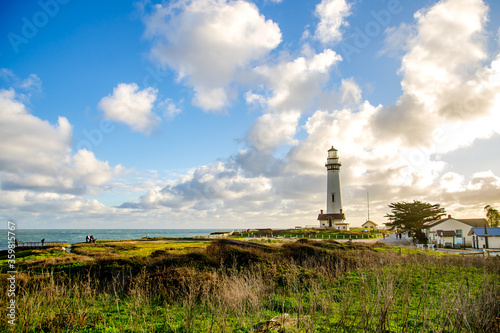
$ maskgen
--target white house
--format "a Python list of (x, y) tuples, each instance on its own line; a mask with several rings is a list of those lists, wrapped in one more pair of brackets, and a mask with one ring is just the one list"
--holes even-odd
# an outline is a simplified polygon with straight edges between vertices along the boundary
[[(487, 226), (487, 222), (485, 218), (467, 219), (459, 219), (453, 218), (449, 214), (447, 218), (432, 222), (426, 224), (423, 230), (431, 243), (446, 242), (445, 237), (449, 243), (450, 237), (453, 237), (452, 241), (453, 245), (458, 244), (469, 246), (472, 246), (472, 235), (469, 235), (470, 230), (475, 227), (482, 227)], [(438, 231), (454, 231), (456, 236), (448, 236), (452, 233), (439, 233), (443, 236), (438, 236)]]
[(454, 244), (462, 244), (462, 243), (454, 241), (457, 236), (457, 234), (455, 230), (437, 230), (436, 235), (436, 244), (437, 244), (443, 247), (454, 247)]
[(363, 223), (361, 227), (367, 229), (371, 229), (373, 230), (378, 228), (378, 226), (375, 222), (367, 220), (364, 224)]
[[(486, 235), (485, 230), (484, 226), (479, 228), (472, 228), (467, 235), (472, 236), (472, 247), (479, 249), (487, 248), (492, 249), (500, 249), (500, 227), (487, 227), (487, 233)], [(488, 246), (486, 246), (486, 237), (487, 235), (487, 240)]]

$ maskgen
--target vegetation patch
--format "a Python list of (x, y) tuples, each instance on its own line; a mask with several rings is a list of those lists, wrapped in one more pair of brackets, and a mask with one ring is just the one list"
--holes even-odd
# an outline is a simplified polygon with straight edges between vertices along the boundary
[[(113, 242), (76, 245), (71, 255), (53, 250), (25, 253), (24, 257), (45, 256), (41, 261), (55, 260), (52, 264), (21, 266), (17, 285), (17, 330), (25, 332), (266, 332), (273, 327), (288, 332), (498, 332), (500, 328), (498, 316), (500, 312), (500, 260), (496, 257), (489, 258), (451, 255), (437, 256), (430, 251), (419, 251), (376, 245), (339, 244), (333, 241), (301, 241), (281, 243), (261, 243), (223, 239), (210, 242)], [(7, 295), (2, 294), (0, 315), (6, 316)], [(1, 288), (7, 288), (5, 274), (0, 281)], [(0, 331), (8, 331), (7, 323), (1, 322)]]

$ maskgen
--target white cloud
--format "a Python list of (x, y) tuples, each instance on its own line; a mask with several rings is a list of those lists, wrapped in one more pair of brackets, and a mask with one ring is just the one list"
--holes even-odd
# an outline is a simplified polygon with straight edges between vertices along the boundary
[(0, 90), (0, 126), (2, 130), (0, 134), (0, 175), (1, 187), (5, 190), (12, 190), (27, 189), (39, 192), (72, 193), (89, 193), (104, 185), (114, 177), (124, 171), (121, 166), (111, 167), (105, 162), (97, 160), (93, 153), (83, 149), (71, 156), (72, 128), (66, 117), (59, 117), (57, 127), (28, 113), (24, 104), (16, 100), (16, 95), (14, 89), (9, 90)]
[(413, 25), (409, 25), (405, 23), (401, 23), (399, 27), (388, 27), (384, 32), (386, 36), (383, 49), (378, 54), (382, 55), (386, 54), (393, 57), (398, 57), (404, 55), (404, 51), (408, 49), (408, 44), (410, 40), (411, 40), (415, 33), (415, 28)]
[(439, 198), (442, 202), (446, 202), (451, 206), (457, 206), (462, 209), (468, 209), (476, 212), (480, 211), (479, 216), (483, 215), (482, 208), (488, 204), (495, 206), (500, 205), (498, 194), (500, 190), (500, 177), (489, 171), (475, 172), (467, 183), (465, 183), (464, 178), (460, 175), (449, 173), (443, 176), (441, 184), (444, 190), (440, 194)]
[(41, 79), (36, 75), (34, 74), (30, 74), (29, 76), (20, 83), (20, 87), (24, 89), (32, 90), (37, 91), (41, 91), (42, 83)]
[(113, 94), (102, 98), (98, 106), (104, 112), (104, 116), (108, 119), (124, 123), (130, 126), (133, 131), (140, 132), (149, 136), (158, 127), (161, 120), (153, 111), (154, 103), (156, 101), (158, 90), (149, 87), (142, 90), (134, 83), (128, 84), (124, 83), (120, 83), (113, 90)]
[[(348, 209), (355, 214), (356, 206), (362, 207), (363, 191), (369, 190), (376, 203), (384, 203), (378, 209), (387, 210), (386, 205), (393, 201), (417, 199), (439, 203), (452, 207), (458, 201), (461, 208), (468, 207), (473, 211), (475, 206), (483, 204), (486, 199), (498, 203), (498, 177), (493, 174), (485, 175), (474, 175), (468, 184), (464, 175), (449, 171), (449, 166), (440, 159), (440, 155), (471, 144), (479, 138), (486, 139), (498, 133), (499, 113), (500, 90), (495, 78), (498, 73), (496, 60), (485, 66), (484, 22), (486, 21), (487, 9), (482, 1), (470, 0), (449, 0), (440, 2), (434, 6), (417, 14), (417, 24), (408, 28), (416, 33), (407, 35), (407, 52), (403, 59), (401, 69), (404, 93), (394, 106), (374, 107), (367, 103), (360, 109), (348, 109), (333, 111), (318, 111), (311, 116), (305, 126), (308, 136), (289, 151), (287, 169), (313, 174), (314, 167), (323, 162), (326, 149), (333, 144), (340, 150), (343, 167), (342, 175)], [(344, 85), (341, 90), (346, 91), (348, 86)], [(476, 198), (465, 193), (475, 193)], [(383, 215), (375, 209), (376, 216)], [(492, 195), (497, 190), (497, 199)]]
[(290, 112), (274, 113), (268, 113), (263, 115), (256, 120), (247, 134), (247, 140), (250, 144), (250, 145), (258, 150), (264, 150), (273, 149), (282, 144), (292, 144), (296, 142), (293, 138), (295, 134), (298, 123), (300, 117), (300, 113), (296, 111), (288, 111)]
[(303, 112), (315, 106), (322, 94), (326, 84), (330, 78), (329, 72), (332, 67), (342, 60), (341, 56), (329, 49), (325, 49), (322, 53), (316, 54), (309, 57), (299, 57), (291, 61), (284, 61), (274, 66), (261, 65), (254, 69), (255, 73), (261, 77), (270, 91), (270, 97), (266, 91), (260, 98), (257, 93), (253, 92), (247, 94), (247, 102), (253, 102), (257, 101), (266, 105), (267, 108), (278, 111), (300, 110)]
[(422, 10), (416, 13), (418, 33), (409, 42), (409, 52), (403, 57), (401, 71), (405, 74), (402, 84), (406, 94), (414, 96), (416, 100), (427, 108), (441, 108), (441, 113), (445, 112), (443, 104), (447, 104), (453, 92), (460, 92), (459, 89), (472, 79), (486, 56), (484, 41), (484, 25), (487, 20), (487, 6), (480, 0), (447, 0), (440, 2), (428, 10)]
[(37, 94), (42, 91), (42, 82), (40, 78), (35, 74), (30, 74), (27, 78), (23, 79), (18, 77), (12, 70), (5, 68), (0, 68), (0, 78), (6, 83), (9, 88), (17, 90), (16, 99), (26, 104), (30, 104), (30, 99), (33, 93)]
[(457, 192), (463, 189), (464, 176), (454, 172), (449, 172), (440, 177), (440, 186), (447, 192)]
[(35, 74), (31, 74), (25, 79), (20, 79), (12, 70), (5, 68), (0, 68), (0, 77), (8, 83), (13, 88), (25, 90), (29, 92), (41, 92), (42, 83), (41, 79)]
[(198, 168), (188, 175), (182, 177), (163, 188), (156, 187), (150, 190), (135, 203), (124, 203), (121, 208), (156, 208), (160, 206), (169, 207), (173, 209), (180, 209), (191, 208), (197, 210), (217, 211), (220, 209), (227, 209), (229, 210), (246, 206), (246, 209), (251, 208), (252, 205), (269, 198), (271, 186), (269, 180), (261, 176), (260, 177), (248, 178), (243, 175), (241, 170), (235, 169), (229, 164), (219, 162), (212, 165), (204, 166)]
[[(393, 136), (400, 136), (410, 145), (434, 145), (437, 150), (444, 152), (471, 144), (475, 139), (488, 137), (499, 130), (493, 124), (499, 120), (499, 114), (493, 110), (498, 109), (500, 86), (495, 80), (495, 61), (488, 67), (484, 67), (486, 53), (484, 25), (487, 19), (487, 7), (481, 0), (442, 0), (433, 7), (417, 12), (415, 16), (417, 21), (414, 27), (408, 28), (416, 32), (408, 37), (407, 52), (403, 58), (400, 71), (404, 76), (401, 83), (405, 92), (395, 106), (386, 108), (376, 119), (375, 124), (379, 129), (378, 135), (382, 138)], [(449, 140), (435, 140), (436, 133), (447, 136)], [(386, 131), (389, 126), (392, 130)]]
[(350, 79), (342, 79), (341, 90), (342, 97), (341, 98), (343, 104), (346, 105), (357, 105), (361, 102), (362, 92), (360, 88), (356, 83), (353, 78), (348, 78)]
[(166, 99), (158, 105), (158, 109), (163, 109), (163, 114), (164, 118), (168, 119), (172, 119), (173, 118), (182, 112), (182, 110), (170, 99)]
[[(304, 47), (304, 56), (289, 61), (283, 56), (277, 64), (257, 66), (254, 71), (263, 84), (260, 89), (247, 92), (246, 102), (264, 108), (266, 112), (253, 123), (245, 138), (250, 148), (216, 164), (199, 168), (169, 185), (151, 190), (135, 203), (126, 203), (124, 207), (147, 208), (169, 207), (182, 212), (193, 211), (215, 221), (234, 221), (234, 217), (243, 217), (246, 224), (264, 219), (266, 225), (315, 224), (315, 213), (324, 208), (324, 196), (326, 172), (324, 165), (328, 148), (332, 145), (339, 149), (345, 209), (349, 222), (360, 225), (366, 219), (366, 191), (370, 192), (372, 218), (383, 224), (390, 202), (415, 199), (442, 204), (453, 216), (468, 217), (481, 215), (485, 204), (499, 205), (500, 178), (490, 171), (475, 174), (468, 177), (441, 159), (441, 155), (471, 144), (480, 137), (486, 139), (498, 132), (500, 97), (498, 86), (498, 59), (488, 64), (484, 37), (487, 9), (480, 0), (445, 0), (417, 13), (415, 24), (404, 28), (411, 32), (399, 41), (405, 50), (400, 70), (404, 92), (395, 105), (375, 106), (368, 101), (362, 102), (362, 91), (353, 79), (343, 78), (338, 92), (329, 85), (331, 67), (342, 59), (334, 51), (326, 50), (318, 55), (309, 47)], [(320, 103), (326, 96), (344, 104), (343, 109)], [(304, 125), (299, 127), (300, 116), (312, 112)], [(284, 144), (292, 145), (283, 157)]]
[(194, 104), (207, 110), (215, 110), (220, 109), (225, 106), (229, 103), (229, 99), (227, 95), (226, 89), (221, 87), (215, 88), (211, 88), (199, 87), (195, 88), (196, 94), (193, 100)]
[(69, 194), (45, 193), (37, 193), (24, 190), (14, 191), (4, 191), (0, 190), (0, 210), (11, 207), (16, 207), (18, 211), (32, 212), (36, 214), (45, 213), (56, 215), (68, 213), (84, 213), (90, 215), (107, 213), (112, 210), (96, 200), (84, 198)]
[(346, 2), (346, 0), (322, 0), (322, 2), (316, 6), (316, 16), (320, 18), (320, 23), (319, 21), (314, 37), (325, 44), (333, 44), (339, 42), (342, 38), (341, 27), (348, 25), (348, 22), (344, 19), (351, 14), (351, 5)]
[(260, 14), (258, 8), (253, 4), (245, 1), (207, 0), (195, 0), (193, 1), (175, 1), (165, 5), (156, 5), (153, 9), (151, 14), (144, 17), (146, 28), (145, 35), (153, 40), (152, 57), (161, 64), (177, 71), (179, 78), (184, 80), (195, 89), (194, 103), (205, 110), (218, 110), (229, 104), (231, 95), (228, 91), (230, 85), (237, 77), (239, 73), (247, 71), (253, 62), (259, 60), (276, 47), (281, 41), (281, 32), (277, 25)]

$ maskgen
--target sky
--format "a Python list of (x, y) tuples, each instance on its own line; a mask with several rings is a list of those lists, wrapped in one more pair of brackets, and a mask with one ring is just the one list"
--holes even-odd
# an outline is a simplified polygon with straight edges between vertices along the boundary
[(455, 218), (485, 217), (484, 205), (500, 208), (500, 2), (493, 0), (316, 0), (259, 0), (87, 1), (65, 0), (15, 1), (0, 0), (0, 221), (15, 220), (20, 228), (70, 229), (75, 228), (283, 228), (318, 224), (317, 214), (326, 207), (326, 151), (334, 145), (340, 155), (344, 213), (351, 226), (359, 226), (368, 219), (367, 192), (370, 199), (370, 220), (383, 224), (391, 202), (418, 200), (442, 205)]

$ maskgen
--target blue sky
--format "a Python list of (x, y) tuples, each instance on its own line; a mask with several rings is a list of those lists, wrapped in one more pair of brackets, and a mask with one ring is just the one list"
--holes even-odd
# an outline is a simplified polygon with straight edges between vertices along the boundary
[(326, 151), (334, 144), (341, 158), (344, 210), (349, 223), (360, 226), (366, 219), (366, 191), (370, 191), (370, 218), (383, 224), (388, 203), (412, 199), (439, 203), (456, 218), (484, 216), (484, 205), (500, 206), (499, 108), (500, 104), (500, 3), (493, 1), (472, 0), (412, 1), (407, 0), (237, 1), (215, 0), (168, 1), (89, 1), (45, 0), (22, 2), (1, 1), (0, 19), (0, 218), (17, 220), (24, 228), (212, 228), (288, 227), (316, 224), (317, 213), (326, 205)]

